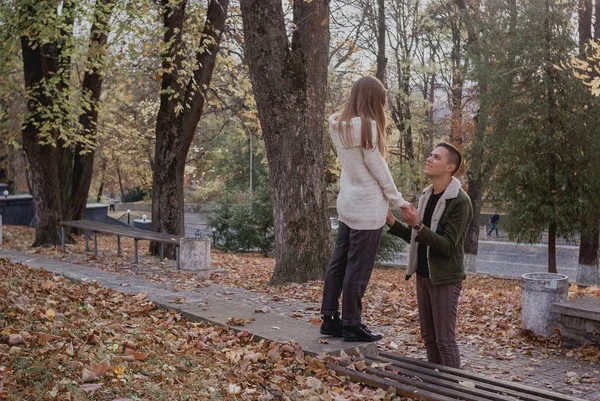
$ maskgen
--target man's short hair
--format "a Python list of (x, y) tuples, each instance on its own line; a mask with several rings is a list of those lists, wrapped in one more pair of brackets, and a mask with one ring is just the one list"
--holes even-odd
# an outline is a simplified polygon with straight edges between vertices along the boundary
[(455, 164), (456, 166), (452, 173), (453, 176), (460, 168), (462, 163), (462, 155), (460, 151), (453, 145), (447, 142), (441, 142), (436, 145), (436, 147), (442, 147), (448, 150), (449, 152), (448, 156), (448, 160), (451, 164)]

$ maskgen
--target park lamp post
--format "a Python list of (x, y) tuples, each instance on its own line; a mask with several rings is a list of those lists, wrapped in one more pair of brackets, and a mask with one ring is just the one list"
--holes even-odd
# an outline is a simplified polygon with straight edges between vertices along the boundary
[(129, 209), (127, 209), (127, 220), (129, 226), (130, 223), (130, 218), (131, 210)]

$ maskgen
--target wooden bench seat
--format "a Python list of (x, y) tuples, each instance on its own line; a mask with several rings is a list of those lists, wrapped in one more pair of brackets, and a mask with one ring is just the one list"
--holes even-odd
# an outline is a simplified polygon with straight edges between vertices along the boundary
[(130, 237), (134, 239), (134, 263), (138, 263), (138, 240), (146, 240), (160, 243), (160, 260), (162, 261), (164, 257), (164, 244), (176, 246), (176, 254), (177, 268), (179, 271), (180, 265), (179, 259), (180, 247), (179, 249), (180, 240), (184, 236), (159, 233), (143, 230), (128, 226), (83, 220), (77, 220), (75, 221), (64, 221), (60, 223), (62, 239), (62, 251), (66, 252), (65, 237), (65, 227), (76, 228), (85, 231), (86, 251), (89, 251), (89, 233), (93, 233), (94, 248), (94, 252), (97, 256), (97, 239), (96, 234), (101, 233), (117, 235), (118, 254), (121, 255), (121, 237)]
[(338, 375), (348, 377), (353, 380), (369, 385), (386, 389), (394, 388), (397, 394), (417, 400), (430, 401), (447, 401), (454, 400), (477, 401), (512, 401), (516, 400), (535, 401), (584, 401), (577, 398), (544, 389), (533, 388), (514, 382), (502, 380), (484, 376), (461, 369), (452, 368), (406, 357), (400, 354), (391, 352), (381, 352), (376, 356), (367, 356), (354, 359), (364, 362), (364, 369), (360, 371), (353, 370), (346, 367), (330, 363), (326, 365), (329, 369), (336, 371)]

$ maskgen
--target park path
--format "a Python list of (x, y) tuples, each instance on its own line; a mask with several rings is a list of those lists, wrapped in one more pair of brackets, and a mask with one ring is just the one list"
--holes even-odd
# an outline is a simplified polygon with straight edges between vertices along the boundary
[[(351, 348), (338, 339), (327, 338), (327, 343), (318, 333), (318, 326), (292, 317), (296, 312), (309, 310), (318, 311), (318, 304), (270, 296), (256, 292), (212, 283), (196, 290), (184, 291), (177, 289), (177, 282), (152, 283), (135, 276), (125, 276), (89, 266), (69, 263), (35, 254), (0, 248), (0, 256), (36, 268), (44, 269), (77, 281), (95, 282), (104, 287), (130, 294), (148, 292), (148, 298), (161, 306), (177, 310), (190, 320), (205, 320), (218, 325), (226, 325), (236, 321), (245, 325), (232, 327), (239, 330), (246, 329), (258, 339), (263, 338), (282, 343), (294, 340), (309, 354), (336, 353), (343, 349), (350, 354), (358, 346), (364, 355), (378, 353), (375, 344), (353, 344)], [(458, 339), (464, 368), (473, 372), (505, 380), (510, 380), (534, 387), (548, 389), (587, 400), (600, 401), (600, 365), (579, 361), (570, 357), (544, 354), (542, 349), (536, 347), (518, 352), (510, 352), (505, 355), (487, 354), (475, 346), (473, 341), (467, 337)], [(399, 332), (389, 327), (378, 327), (387, 336), (393, 336), (393, 342), (409, 345), (414, 348), (412, 355), (425, 359), (425, 353), (413, 334)]]

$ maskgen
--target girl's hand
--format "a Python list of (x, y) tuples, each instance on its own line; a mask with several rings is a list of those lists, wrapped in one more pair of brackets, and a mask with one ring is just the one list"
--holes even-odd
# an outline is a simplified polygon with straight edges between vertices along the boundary
[(406, 201), (405, 201), (403, 205), (400, 206), (400, 209), (409, 210), (412, 206), (410, 202)]
[(395, 225), (396, 220), (395, 216), (392, 213), (391, 209), (388, 208), (388, 210), (386, 218), (386, 224), (391, 227), (394, 223)]

